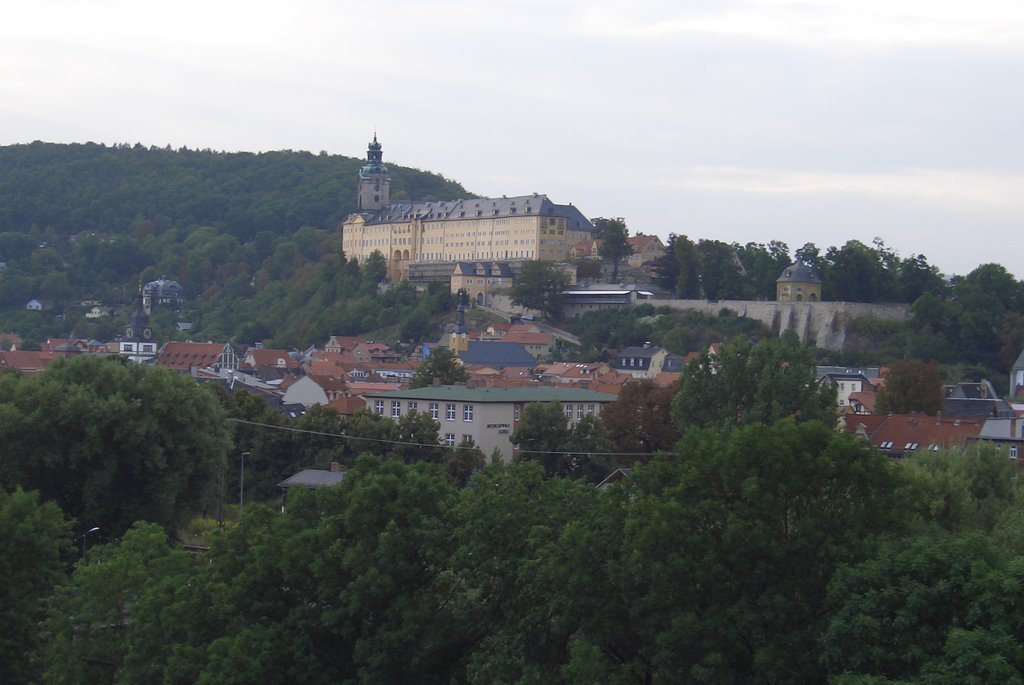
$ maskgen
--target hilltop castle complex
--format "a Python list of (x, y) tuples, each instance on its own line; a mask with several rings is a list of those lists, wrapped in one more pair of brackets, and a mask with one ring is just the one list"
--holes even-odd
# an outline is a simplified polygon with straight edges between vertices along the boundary
[(554, 204), (546, 195), (536, 193), (525, 196), (428, 202), (390, 200), (390, 175), (382, 160), (382, 148), (375, 135), (368, 147), (366, 164), (359, 170), (357, 212), (349, 216), (343, 224), (343, 249), (347, 258), (361, 263), (376, 250), (387, 258), (389, 279), (395, 281), (407, 278), (411, 263), (487, 260), (566, 260), (570, 249), (576, 242), (592, 238), (593, 225), (575, 206)]

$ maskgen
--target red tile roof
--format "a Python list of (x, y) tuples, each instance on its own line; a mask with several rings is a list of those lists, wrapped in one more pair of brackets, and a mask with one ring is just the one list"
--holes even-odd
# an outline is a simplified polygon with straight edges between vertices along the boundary
[(179, 342), (167, 342), (161, 349), (157, 358), (158, 365), (180, 371), (189, 371), (194, 367), (207, 367), (216, 365), (225, 348), (225, 343), (201, 343)]
[(32, 374), (43, 370), (51, 364), (55, 357), (52, 353), (44, 351), (0, 351), (0, 370), (9, 370), (24, 374)]
[(900, 455), (916, 451), (950, 447), (963, 447), (969, 438), (976, 437), (982, 430), (984, 423), (982, 418), (961, 419), (934, 417), (919, 414), (899, 415), (863, 415), (847, 414), (843, 418), (847, 432), (862, 434), (874, 445), (886, 453)]

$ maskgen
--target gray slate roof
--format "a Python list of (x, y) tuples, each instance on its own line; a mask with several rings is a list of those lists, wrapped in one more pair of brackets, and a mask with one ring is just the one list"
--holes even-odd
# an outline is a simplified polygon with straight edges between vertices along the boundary
[(821, 280), (816, 271), (812, 268), (802, 263), (798, 262), (791, 265), (785, 269), (777, 280), (777, 282), (821, 283)]
[(463, 364), (477, 364), (489, 366), (498, 369), (513, 367), (532, 368), (537, 362), (521, 343), (489, 341), (469, 341), (467, 350), (459, 356)]
[(576, 230), (593, 231), (593, 224), (573, 205), (561, 205), (553, 203), (545, 194), (534, 194), (525, 196), (424, 202), (420, 201), (395, 201), (379, 211), (364, 213), (367, 224), (389, 223), (419, 219), (429, 221), (446, 221), (492, 217), (501, 218), (536, 215), (566, 218), (568, 229)]
[(649, 358), (662, 351), (663, 351), (663, 348), (655, 346), (641, 347), (643, 346), (629, 346), (620, 351), (616, 356), (616, 359), (627, 358)]
[(333, 487), (339, 484), (345, 477), (346, 473), (341, 471), (333, 471), (317, 469), (305, 469), (285, 480), (278, 483), (278, 487), (287, 488), (295, 486), (303, 486), (311, 489)]

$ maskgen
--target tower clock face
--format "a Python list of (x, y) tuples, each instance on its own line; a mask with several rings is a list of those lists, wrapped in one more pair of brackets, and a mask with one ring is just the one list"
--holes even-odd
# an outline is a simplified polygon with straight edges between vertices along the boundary
[(131, 327), (127, 327), (125, 330), (125, 336), (130, 339), (135, 337), (135, 330)]
[(152, 337), (152, 332), (150, 328), (144, 328), (142, 332), (142, 337), (147, 340), (151, 339)]

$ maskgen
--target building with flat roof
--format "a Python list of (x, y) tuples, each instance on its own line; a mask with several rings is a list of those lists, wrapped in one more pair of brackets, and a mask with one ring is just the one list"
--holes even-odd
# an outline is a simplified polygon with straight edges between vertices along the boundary
[(375, 135), (368, 148), (367, 161), (359, 175), (358, 210), (343, 222), (343, 249), (346, 257), (361, 264), (376, 250), (387, 258), (389, 279), (395, 281), (408, 278), (410, 265), (416, 263), (491, 260), (565, 260), (572, 245), (591, 236), (594, 226), (575, 206), (555, 204), (545, 195), (536, 193), (521, 196), (440, 201), (391, 201), (389, 172), (382, 162), (382, 151)]
[(559, 402), (571, 425), (587, 416), (599, 416), (604, 407), (617, 399), (616, 395), (591, 391), (579, 388), (555, 387), (473, 387), (441, 385), (392, 392), (371, 392), (363, 395), (369, 409), (377, 414), (397, 420), (409, 412), (426, 413), (439, 424), (439, 442), (445, 446), (455, 446), (469, 439), (487, 455), (498, 449), (505, 461), (510, 461), (517, 456), (511, 440), (525, 405), (536, 402)]

